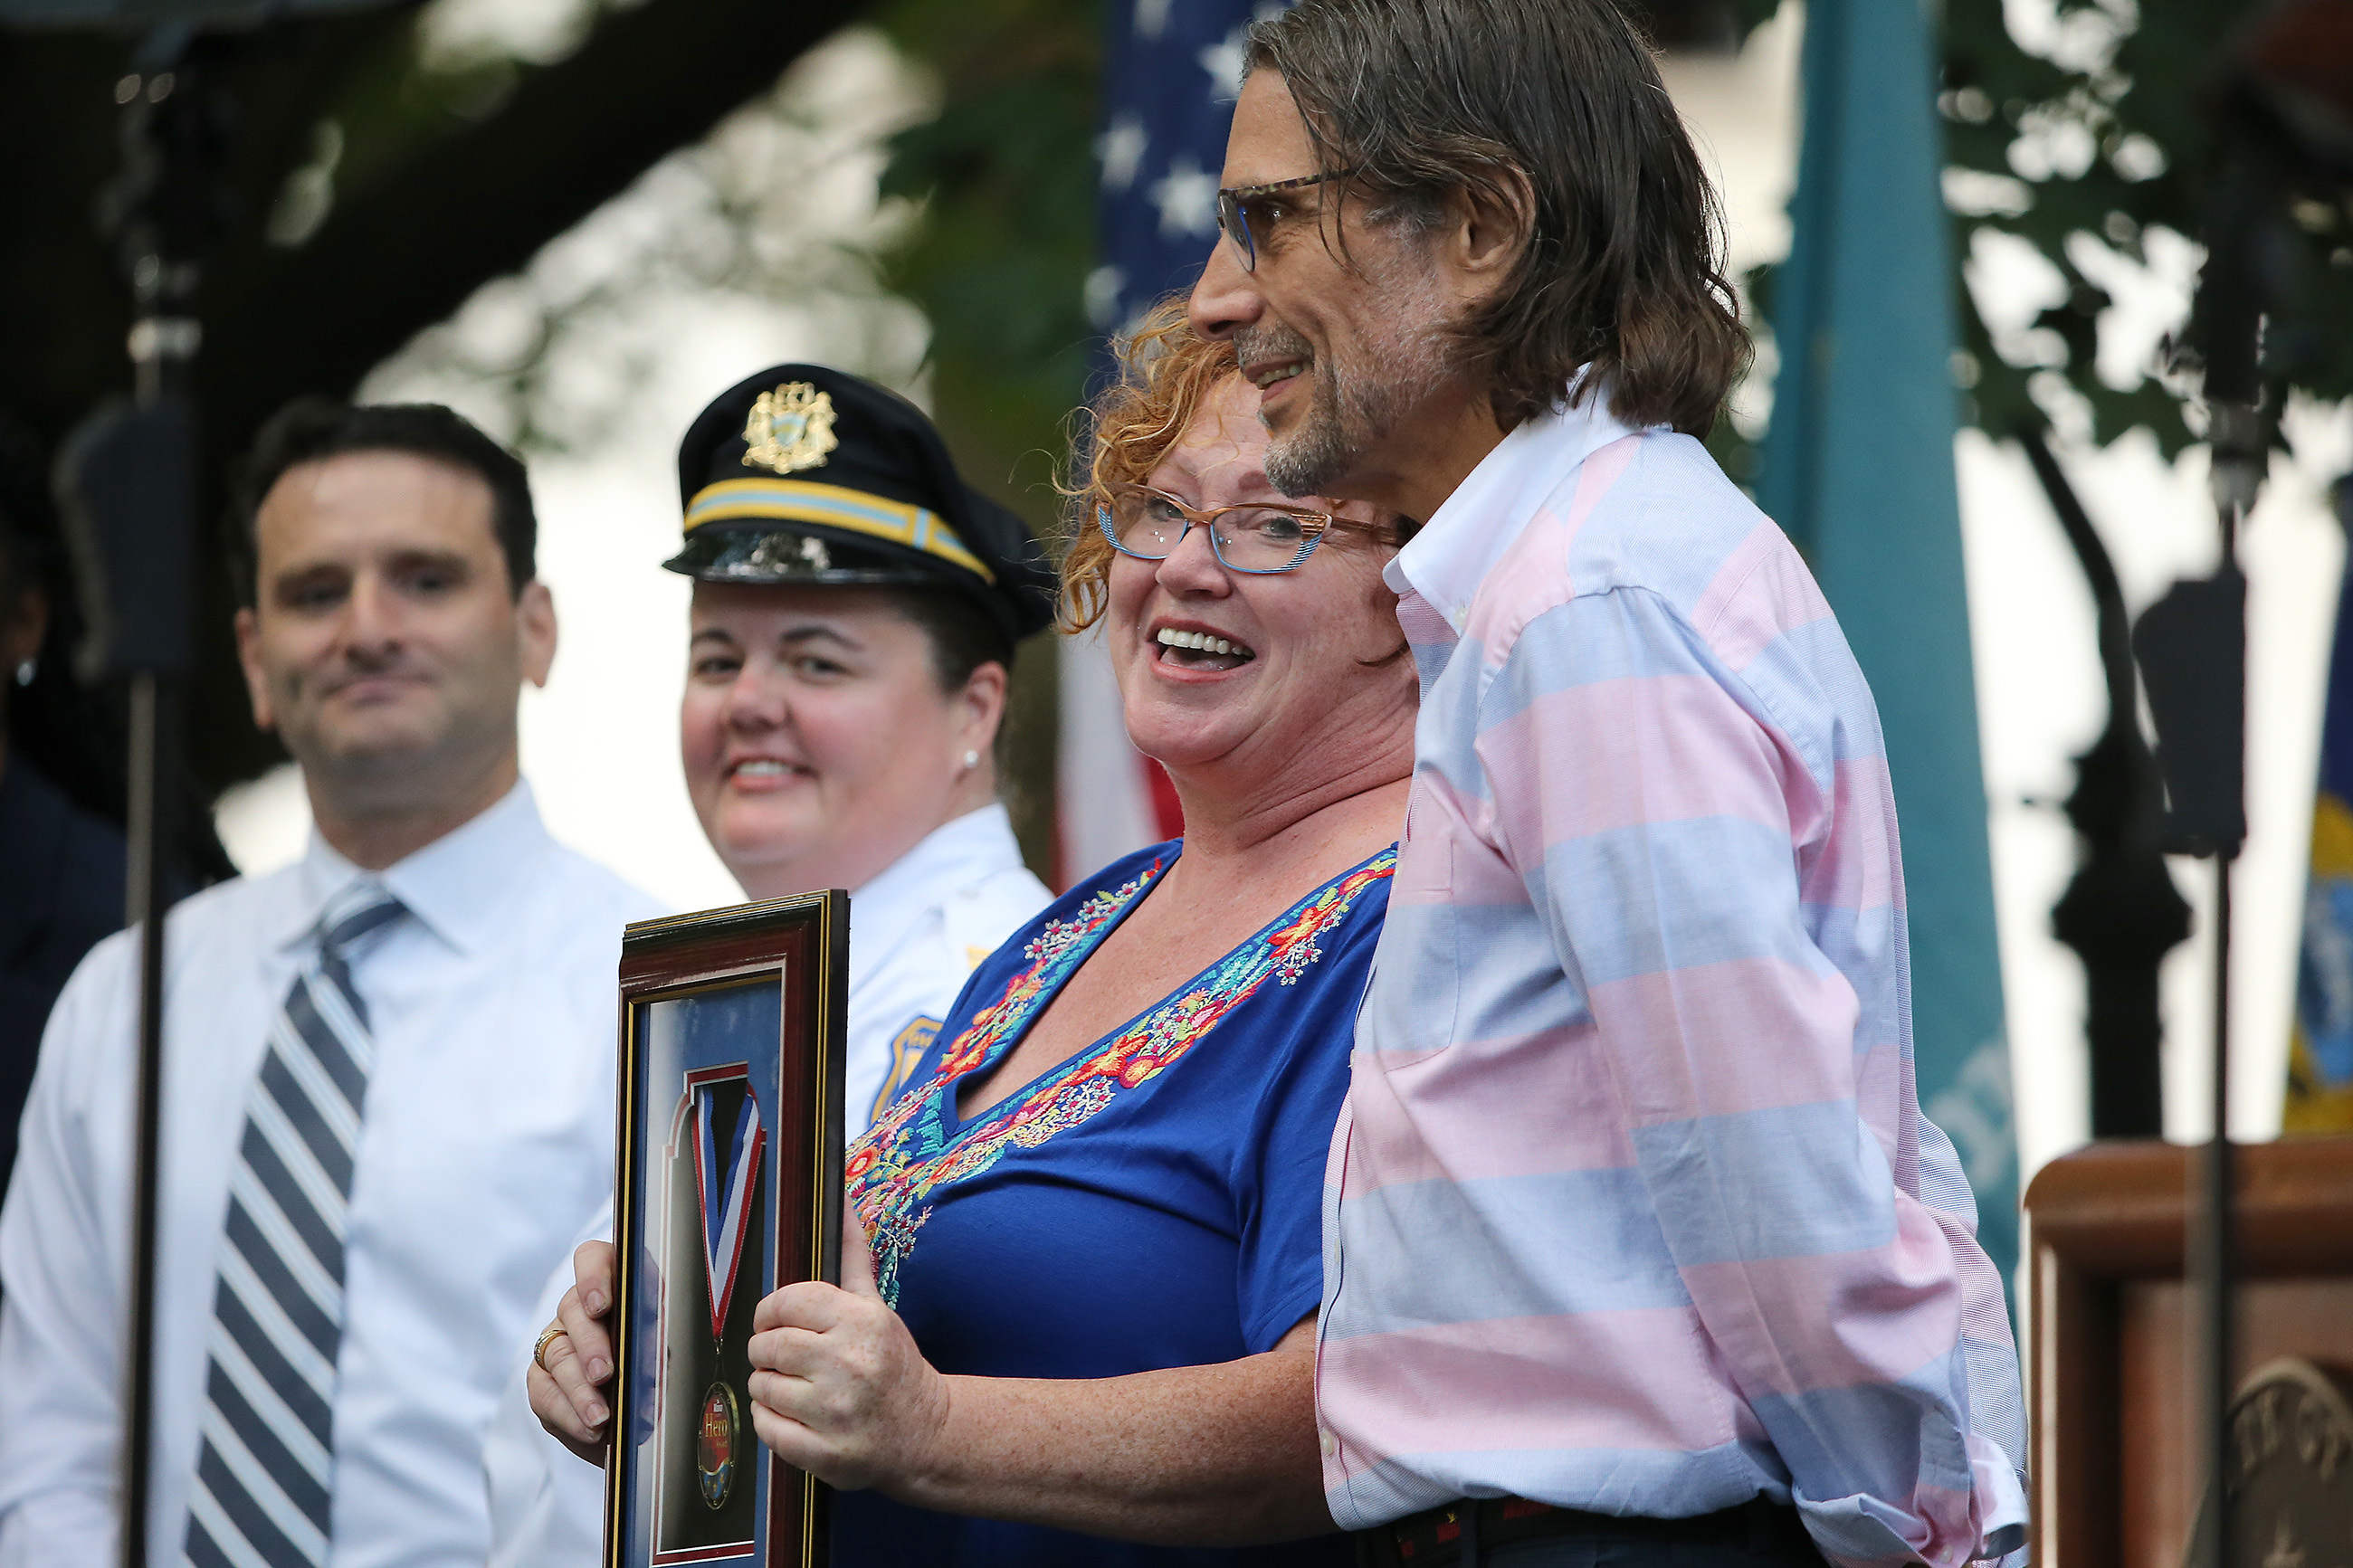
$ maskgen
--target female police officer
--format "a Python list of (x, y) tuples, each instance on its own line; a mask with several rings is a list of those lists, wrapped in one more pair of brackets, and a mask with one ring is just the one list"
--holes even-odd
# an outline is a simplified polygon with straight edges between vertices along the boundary
[[(913, 405), (865, 380), (823, 367), (786, 363), (758, 374), (713, 400), (687, 432), (678, 456), (685, 545), (665, 566), (695, 579), (680, 742), (690, 795), (707, 837), (750, 899), (768, 899), (833, 886), (851, 889), (847, 1094), (849, 1137), (857, 1137), (923, 1054), (971, 968), (1046, 903), (1047, 891), (1023, 867), (997, 785), (994, 754), (1016, 643), (1046, 626), (1052, 611), (1053, 574), (1020, 521), (962, 483), (935, 429)], [(526, 1379), (544, 1375), (543, 1364), (520, 1367), (485, 1450), (496, 1564), (592, 1562), (600, 1536), (603, 1474), (564, 1457), (529, 1413)], [(533, 1357), (558, 1360), (569, 1348), (553, 1323)], [(545, 1292), (548, 1318), (574, 1276), (568, 1262)]]

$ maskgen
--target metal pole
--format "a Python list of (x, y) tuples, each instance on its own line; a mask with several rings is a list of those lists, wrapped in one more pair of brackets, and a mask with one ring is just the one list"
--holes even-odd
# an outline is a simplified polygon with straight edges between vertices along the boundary
[[(2206, 1562), (2212, 1568), (2232, 1568), (2235, 1513), (2231, 1461), (2231, 1408), (2237, 1373), (2235, 1328), (2236, 1237), (2234, 1149), (2230, 1137), (2232, 874), (2243, 837), (2243, 730), (2235, 728), (2240, 753), (2226, 759), (2241, 825), (2238, 832), (2222, 835), (2211, 846), (2216, 864), (2216, 928), (2213, 980), (2213, 1037), (2211, 1091), (2212, 1125), (2205, 1163), (2204, 1222), (2205, 1244), (2200, 1278), (2206, 1331), (2202, 1352), (2203, 1412), (2211, 1501)], [(2216, 579), (2238, 584), (2229, 633), (2236, 685), (2229, 699), (2243, 713), (2245, 636), (2244, 585), (2236, 557), (2238, 534), (2261, 479), (2263, 448), (2258, 406), (2252, 401), (2215, 399), (2209, 404), (2215, 465), (2213, 479), (2221, 554)], [(2248, 331), (2246, 348), (2251, 366), (2254, 331)]]
[[(2239, 843), (2232, 840), (2216, 845), (2216, 915), (2213, 1040), (2211, 1090), (2212, 1126), (2206, 1163), (2205, 1376), (2210, 1472), (2213, 1489), (2211, 1558), (2212, 1568), (2231, 1568), (2235, 1508), (2232, 1484), (2230, 1412), (2236, 1379), (2235, 1329), (2236, 1237), (2234, 1152), (2230, 1134), (2232, 879)], [(2237, 571), (2236, 546), (2242, 510), (2253, 499), (2236, 493), (2248, 478), (2232, 470), (2224, 475), (2218, 510), (2222, 574)], [(2255, 425), (2254, 411), (2249, 408), (2219, 420), (2220, 455), (2227, 470), (2260, 463), (2260, 444), (2253, 460), (2242, 448)], [(2235, 630), (2239, 647), (2244, 649), (2245, 624), (2242, 607)], [(2243, 757), (2233, 762), (2243, 788)]]
[(175, 696), (163, 676), (150, 670), (132, 675), (130, 686), (131, 786), (126, 911), (139, 930), (140, 990), (136, 1127), (137, 1177), (134, 1212), (121, 1560), (126, 1568), (145, 1568), (152, 1463), (156, 1247), (164, 994), (164, 875), (172, 816), (164, 799), (171, 775), (166, 762), (177, 740), (172, 721)]
[(2205, 1421), (2211, 1493), (2207, 1561), (2214, 1568), (2229, 1568), (2234, 1510), (2231, 1483), (2229, 1415), (2235, 1380), (2233, 1283), (2235, 1277), (2234, 1152), (2229, 1135), (2230, 1081), (2230, 977), (2232, 855), (2219, 851), (2216, 857), (2216, 926), (2211, 1103), (2213, 1129), (2204, 1163), (2205, 1254), (2200, 1268), (2206, 1333), (2202, 1348)]
[(2168, 788), (2167, 842), (2179, 851), (2214, 858), (2216, 878), (2211, 1097), (2213, 1122), (2200, 1181), (2189, 1179), (2183, 1197), (2198, 1217), (2187, 1249), (2185, 1284), (2201, 1312), (2197, 1351), (2187, 1353), (2193, 1395), (2187, 1415), (2202, 1435), (2191, 1450), (2208, 1469), (2207, 1499), (2189, 1561), (2200, 1568), (2228, 1568), (2231, 1510), (2226, 1487), (2233, 1357), (2234, 1200), (2230, 1113), (2232, 868), (2246, 835), (2244, 805), (2246, 585), (2234, 556), (2237, 521), (2254, 493), (2242, 436), (2256, 423), (2251, 405), (2212, 403), (2222, 561), (2211, 577), (2179, 583), (2141, 616), (2133, 638), (2158, 729), (2158, 760)]
[[(124, 1568), (146, 1568), (153, 1480), (154, 1343), (163, 1084), (168, 879), (176, 851), (179, 688), (183, 649), (178, 657), (144, 659), (128, 672), (130, 748), (127, 917), (139, 930), (140, 988), (134, 1154), (135, 1164), (121, 1555)], [(126, 110), (125, 147), (132, 164), (132, 209), (124, 226), (136, 311), (127, 347), (134, 368), (136, 405), (149, 410), (183, 393), (200, 335), (192, 311), (199, 274), (194, 254), (204, 227), (210, 127), (196, 94), (196, 32), (171, 26), (152, 37), (116, 92)]]

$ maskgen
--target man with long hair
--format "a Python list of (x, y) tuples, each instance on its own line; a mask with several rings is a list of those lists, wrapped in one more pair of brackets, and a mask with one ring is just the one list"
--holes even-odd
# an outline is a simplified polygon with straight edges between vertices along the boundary
[(1411, 798), (1396, 881), (1330, 1169), (1317, 1388), (1328, 1503), (1377, 1563), (1588, 1563), (1597, 1550), (1666, 1551), (1676, 1563), (1960, 1563), (2016, 1551), (2024, 1532), (2022, 1410), (2000, 1279), (1975, 1239), (1975, 1205), (1948, 1141), (1919, 1111), (1914, 1085), (1901, 857), (1873, 701), (1831, 613), (1789, 542), (1719, 471), (1702, 445), (1746, 357), (1712, 193), (1641, 38), (1608, 0), (1309, 0), (1253, 29), (1219, 195), (1221, 237), (1190, 303), (1198, 328), (1233, 342), (1271, 438), (1265, 471), (1281, 489), (1370, 501), (1426, 524), (1388, 570), (1423, 682)]

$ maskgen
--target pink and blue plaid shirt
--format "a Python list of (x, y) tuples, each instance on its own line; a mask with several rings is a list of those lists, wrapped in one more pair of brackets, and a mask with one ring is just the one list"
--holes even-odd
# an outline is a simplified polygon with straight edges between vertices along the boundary
[(1689, 437), (1620, 426), (1595, 399), (1518, 428), (1478, 468), (1388, 568), (1423, 685), (1409, 818), (1328, 1175), (1317, 1390), (1329, 1506), (1341, 1526), (1358, 1529), (1461, 1497), (1508, 1494), (1606, 1513), (1682, 1518), (1765, 1497), (1796, 1504), (1822, 1551), (1838, 1563), (1959, 1563), (2013, 1552), (2023, 1538), (2023, 1408), (2000, 1279), (1975, 1238), (1976, 1206), (1951, 1145), (1915, 1102), (1903, 886), (1893, 800), (1873, 700), (1829, 608), (1795, 550)]

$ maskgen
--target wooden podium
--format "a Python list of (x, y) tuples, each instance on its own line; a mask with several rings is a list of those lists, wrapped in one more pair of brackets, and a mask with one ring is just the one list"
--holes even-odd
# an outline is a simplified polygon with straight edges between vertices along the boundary
[[(2030, 1248), (2028, 1400), (2031, 1414), (2034, 1562), (2038, 1568), (2179, 1568), (2202, 1487), (2194, 1400), (2198, 1309), (2184, 1279), (2186, 1243), (2200, 1179), (2201, 1151), (2157, 1142), (2095, 1144), (2050, 1163), (2037, 1174), (2025, 1197)], [(2293, 1355), (2353, 1368), (2353, 1138), (2316, 1138), (2238, 1147), (2240, 1266), (2238, 1377), (2276, 1357)]]

